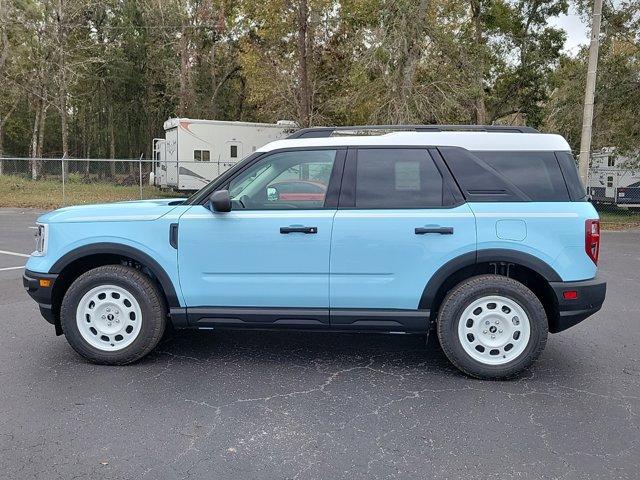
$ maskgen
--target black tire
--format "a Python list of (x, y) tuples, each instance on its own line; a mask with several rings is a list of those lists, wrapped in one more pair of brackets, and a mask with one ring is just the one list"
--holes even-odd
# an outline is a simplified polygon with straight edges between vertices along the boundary
[[(522, 283), (507, 277), (496, 275), (483, 275), (470, 278), (460, 283), (450, 290), (444, 299), (438, 314), (437, 325), (438, 336), (442, 349), (450, 361), (463, 372), (471, 376), (482, 379), (504, 379), (518, 375), (537, 359), (545, 347), (548, 334), (548, 320), (542, 304), (535, 294)], [(464, 349), (458, 336), (458, 326), (465, 309), (475, 301), (489, 295), (500, 295), (517, 303), (527, 314), (530, 324), (530, 338), (524, 350), (514, 359), (501, 365), (493, 365), (480, 362), (469, 355)]]
[[(163, 296), (150, 278), (141, 272), (131, 267), (119, 265), (106, 265), (91, 270), (83, 274), (74, 281), (64, 296), (61, 307), (61, 320), (63, 331), (68, 342), (77, 353), (93, 363), (108, 365), (125, 365), (136, 361), (148, 354), (159, 342), (165, 330), (166, 322), (166, 308)], [(107, 351), (96, 348), (86, 341), (80, 333), (76, 320), (76, 313), (79, 303), (84, 295), (92, 289), (101, 285), (115, 285), (128, 291), (139, 304), (142, 317), (140, 330), (134, 341), (126, 347), (116, 351)]]

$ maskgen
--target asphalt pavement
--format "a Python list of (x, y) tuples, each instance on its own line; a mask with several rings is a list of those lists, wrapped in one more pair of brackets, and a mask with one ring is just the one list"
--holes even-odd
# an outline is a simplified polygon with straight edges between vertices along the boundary
[(519, 379), (499, 383), (466, 378), (450, 365), (432, 337), (426, 347), (422, 336), (295, 333), (184, 331), (164, 339), (155, 351), (139, 363), (124, 367), (95, 366), (82, 360), (40, 315), (20, 283), (25, 257), (33, 248), (34, 211), (0, 209), (0, 252), (0, 269), (0, 476), (4, 479), (179, 479), (192, 478), (225, 479), (443, 479), (640, 478), (640, 231), (604, 233), (600, 273), (608, 282), (608, 296), (601, 312), (574, 328), (551, 337), (539, 362)]

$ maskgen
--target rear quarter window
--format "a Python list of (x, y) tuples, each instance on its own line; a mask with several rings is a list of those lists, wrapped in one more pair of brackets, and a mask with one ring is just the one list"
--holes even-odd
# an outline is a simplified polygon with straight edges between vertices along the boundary
[(497, 151), (475, 151), (471, 153), (498, 172), (524, 193), (533, 201), (569, 201), (569, 196), (563, 175), (554, 152)]
[(577, 201), (586, 199), (586, 191), (579, 177), (577, 169), (577, 164), (575, 159), (571, 152), (557, 152), (556, 156), (561, 167), (568, 190), (572, 200)]

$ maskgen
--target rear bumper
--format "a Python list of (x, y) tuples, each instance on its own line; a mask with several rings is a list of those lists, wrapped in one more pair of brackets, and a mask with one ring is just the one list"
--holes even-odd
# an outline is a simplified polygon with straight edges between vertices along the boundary
[[(26, 270), (23, 275), (23, 285), (28, 294), (37, 302), (42, 316), (51, 324), (56, 325), (56, 320), (52, 305), (52, 294), (55, 282), (58, 276), (57, 274), (39, 273)], [(40, 280), (49, 280), (50, 284), (46, 287), (41, 287)]]
[[(590, 280), (574, 282), (550, 282), (557, 301), (558, 313), (554, 318), (550, 319), (550, 332), (555, 333), (565, 330), (579, 323), (600, 310), (604, 301), (606, 293), (606, 283), (597, 277)], [(568, 300), (564, 298), (564, 292), (577, 292), (577, 298)]]

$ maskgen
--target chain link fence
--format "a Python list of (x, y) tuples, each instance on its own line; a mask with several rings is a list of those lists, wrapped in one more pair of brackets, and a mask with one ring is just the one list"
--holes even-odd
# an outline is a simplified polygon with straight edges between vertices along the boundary
[[(70, 205), (156, 198), (183, 197), (198, 189), (231, 167), (234, 163), (209, 161), (170, 162), (141, 159), (71, 159), (49, 158), (0, 158), (0, 207), (27, 207), (49, 209)], [(628, 162), (620, 164), (608, 157), (600, 155), (593, 158), (587, 185), (587, 193), (599, 213), (604, 228), (640, 228), (640, 167), (629, 167)]]
[[(70, 205), (144, 199), (188, 196), (189, 191), (176, 191), (176, 185), (161, 184), (161, 163), (142, 158), (134, 159), (71, 159), (49, 158), (18, 158), (6, 157), (0, 159), (0, 207), (25, 207), (49, 209)], [(198, 185), (206, 184), (204, 177)], [(193, 189), (200, 188), (194, 184)]]
[(631, 227), (640, 228), (640, 168), (626, 166), (602, 165), (598, 162), (592, 162), (596, 164), (590, 169), (587, 187), (587, 192), (592, 202), (600, 214), (601, 222), (605, 228), (626, 228)]

